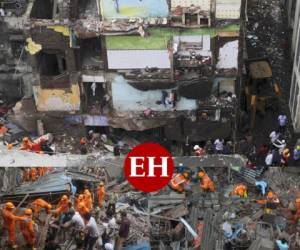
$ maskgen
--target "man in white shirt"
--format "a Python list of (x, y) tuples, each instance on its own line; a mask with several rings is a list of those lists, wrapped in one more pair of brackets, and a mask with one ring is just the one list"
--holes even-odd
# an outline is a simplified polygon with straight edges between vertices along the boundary
[(84, 240), (84, 245), (86, 250), (93, 250), (94, 247), (96, 242), (100, 235), (100, 233), (97, 224), (95, 220), (91, 215), (92, 214), (88, 213), (84, 216), (84, 218), (86, 222), (85, 228), (86, 236)]
[(214, 143), (216, 153), (221, 154), (223, 152), (224, 146), (224, 140), (216, 139)]
[(275, 130), (271, 132), (269, 136), (272, 144), (279, 138), (279, 132), (278, 134)]
[(272, 166), (273, 162), (273, 155), (272, 151), (269, 151), (267, 157), (266, 155), (265, 162), (266, 166)]

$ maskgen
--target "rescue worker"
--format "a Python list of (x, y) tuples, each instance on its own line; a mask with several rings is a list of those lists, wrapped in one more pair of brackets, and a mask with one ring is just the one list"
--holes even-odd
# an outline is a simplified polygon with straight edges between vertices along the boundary
[(17, 248), (16, 241), (16, 235), (15, 231), (16, 227), (16, 221), (20, 221), (24, 220), (24, 217), (18, 216), (17, 216), (13, 213), (13, 209), (15, 208), (14, 204), (11, 202), (7, 202), (4, 209), (2, 209), (3, 225), (4, 230), (8, 232), (9, 244), (12, 248)]
[(99, 208), (102, 208), (104, 204), (105, 197), (106, 191), (105, 192), (104, 182), (100, 182), (97, 192), (98, 200), (98, 204)]
[(201, 182), (200, 187), (205, 191), (209, 191), (213, 192), (215, 191), (215, 187), (214, 183), (210, 178), (204, 171), (200, 171), (198, 174), (198, 176), (201, 180)]
[(256, 180), (255, 185), (259, 190), (263, 196), (266, 194), (266, 190), (268, 186), (267, 182), (262, 180), (261, 181), (257, 181)]
[(82, 216), (84, 216), (90, 212), (90, 210), (85, 206), (84, 202), (80, 202), (77, 206), (77, 207), (76, 211)]
[(23, 236), (25, 240), (27, 247), (28, 247), (34, 250), (35, 248), (36, 241), (34, 227), (34, 222), (32, 219), (32, 210), (30, 209), (25, 209), (24, 212), (24, 220), (20, 222), (20, 229)]
[(267, 201), (273, 203), (279, 203), (279, 200), (276, 194), (270, 190), (267, 195)]
[(68, 195), (63, 195), (58, 204), (58, 206), (55, 211), (56, 214), (61, 215), (63, 213), (67, 212), (69, 209), (69, 205), (68, 207), (69, 201), (69, 200), (67, 196)]
[(87, 142), (86, 138), (82, 137), (80, 141), (80, 153), (83, 155), (87, 154), (88, 150), (87, 152)]
[(8, 130), (4, 125), (5, 124), (0, 123), (0, 137), (2, 137), (6, 134)]
[(77, 210), (78, 205), (82, 202), (84, 202), (84, 195), (82, 194), (81, 193), (75, 201), (75, 210)]
[(239, 184), (238, 184), (233, 188), (232, 195), (240, 196), (242, 198), (247, 198), (248, 194), (247, 196), (247, 186), (245, 184), (241, 183)]
[(188, 183), (187, 182), (189, 174), (186, 172), (182, 173), (178, 173), (174, 175), (170, 182), (170, 185), (172, 189), (178, 192), (182, 193), (184, 190), (184, 185)]
[(296, 214), (294, 216), (295, 221), (298, 221), (300, 218), (300, 198), (297, 198), (295, 201)]
[(45, 209), (46, 213), (49, 214), (52, 208), (52, 205), (44, 200), (40, 198), (39, 198), (35, 200), (31, 203), (32, 210), (33, 208), (34, 216), (37, 217), (38, 217), (41, 209)]
[(112, 190), (109, 195), (108, 204), (106, 212), (106, 215), (109, 217), (113, 217), (115, 215), (116, 211), (116, 204), (118, 199), (118, 195), (116, 194), (114, 190)]
[(194, 152), (196, 156), (202, 156), (206, 154), (205, 150), (201, 147), (199, 145), (195, 145), (193, 149), (194, 149)]
[(285, 148), (282, 153), (281, 158), (281, 163), (283, 166), (287, 166), (288, 164), (288, 162), (290, 158), (290, 150), (287, 148)]
[(20, 149), (20, 150), (24, 150), (29, 151), (39, 152), (41, 151), (41, 147), (40, 144), (32, 142), (28, 137), (24, 137), (23, 140), (22, 145)]
[(85, 189), (84, 192), (84, 203), (87, 209), (89, 209), (89, 211), (91, 211), (93, 207), (93, 202), (90, 191), (87, 189)]
[(23, 181), (26, 182), (30, 181), (30, 169), (29, 168), (25, 168), (25, 170), (23, 172)]
[(37, 177), (38, 173), (36, 168), (30, 168), (30, 179), (32, 182), (36, 181), (38, 176)]

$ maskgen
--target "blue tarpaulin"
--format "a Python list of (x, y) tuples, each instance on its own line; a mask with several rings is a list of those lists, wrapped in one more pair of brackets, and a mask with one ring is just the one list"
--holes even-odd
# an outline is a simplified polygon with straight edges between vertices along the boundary
[(132, 245), (124, 247), (122, 250), (151, 250), (150, 244), (146, 242), (145, 243), (141, 243), (137, 245)]

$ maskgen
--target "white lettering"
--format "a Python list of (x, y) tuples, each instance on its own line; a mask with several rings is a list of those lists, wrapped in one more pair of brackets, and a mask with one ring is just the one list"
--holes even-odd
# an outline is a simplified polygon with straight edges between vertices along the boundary
[(155, 157), (146, 157), (148, 158), (149, 166), (149, 175), (147, 176), (151, 177), (155, 177), (154, 172), (154, 168), (160, 168), (162, 169), (162, 173), (161, 177), (168, 177), (168, 161), (167, 163), (168, 157), (160, 157), (162, 161), (161, 165), (155, 165), (154, 162)]
[(130, 177), (141, 177), (145, 176), (145, 171), (143, 174), (139, 174), (138, 176), (137, 172), (137, 168), (142, 168), (143, 170), (144, 164), (138, 165), (137, 164), (137, 160), (143, 160), (142, 162), (144, 161), (144, 157), (129, 157), (131, 162), (131, 169), (130, 173), (131, 171)]

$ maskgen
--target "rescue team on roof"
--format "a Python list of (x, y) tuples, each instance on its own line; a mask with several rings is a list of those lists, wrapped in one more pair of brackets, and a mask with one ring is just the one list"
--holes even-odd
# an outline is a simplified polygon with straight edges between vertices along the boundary
[[(15, 205), (11, 202), (7, 202), (1, 210), (1, 214), (3, 219), (3, 227), (4, 231), (8, 236), (7, 248), (20, 249), (17, 245), (16, 233), (20, 231), (23, 237), (24, 243), (23, 247), (34, 250), (39, 248), (37, 241), (37, 233), (35, 221), (39, 220), (41, 211), (49, 215), (58, 218), (50, 223), (50, 227), (56, 228), (59, 226), (64, 229), (68, 228), (72, 230), (75, 240), (77, 249), (93, 250), (100, 234), (95, 218), (91, 215), (95, 209), (91, 191), (87, 189), (82, 193), (72, 203), (72, 198), (63, 194), (57, 204), (51, 204), (43, 199), (39, 198), (31, 202), (27, 208), (23, 209), (21, 215), (17, 215)], [(102, 234), (102, 244), (105, 249), (121, 249), (129, 234), (131, 221), (127, 218), (126, 211), (121, 211), (121, 219), (117, 222), (119, 225), (119, 232), (114, 245), (108, 234)], [(113, 191), (109, 198), (106, 212), (107, 218), (112, 218), (116, 213), (116, 208), (117, 196)], [(97, 206), (103, 210), (106, 194), (104, 182), (100, 182), (96, 191), (97, 201)], [(45, 249), (57, 249), (50, 245), (46, 245)]]

